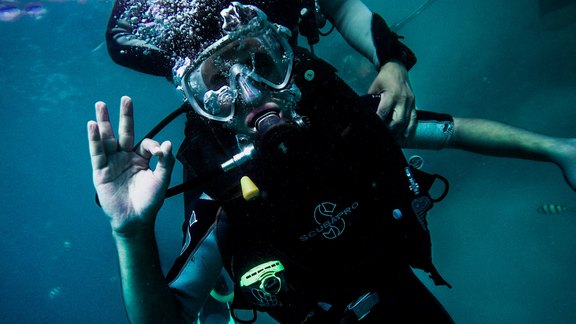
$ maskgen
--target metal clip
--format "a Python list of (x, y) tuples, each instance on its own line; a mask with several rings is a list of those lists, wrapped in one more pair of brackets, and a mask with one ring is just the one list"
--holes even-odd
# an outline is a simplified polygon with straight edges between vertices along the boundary
[(419, 185), (415, 180), (409, 167), (405, 167), (405, 171), (409, 182), (410, 183), (409, 188), (410, 190), (414, 192), (415, 195), (419, 195), (420, 191), (419, 190)]

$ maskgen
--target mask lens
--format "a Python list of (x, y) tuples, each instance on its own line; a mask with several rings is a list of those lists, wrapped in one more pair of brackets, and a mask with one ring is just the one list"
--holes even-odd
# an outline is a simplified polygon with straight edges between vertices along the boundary
[(230, 92), (230, 88), (228, 86), (224, 86), (216, 91), (212, 90), (208, 90), (204, 95), (203, 102), (204, 111), (208, 114), (217, 117), (221, 118), (225, 118), (233, 114), (232, 101), (232, 96)]
[(198, 63), (190, 67), (183, 77), (183, 82), (185, 93), (197, 112), (204, 116), (215, 120), (224, 121), (230, 120), (234, 114), (234, 106), (237, 93), (242, 90), (237, 81), (240, 72), (244, 79), (251, 79), (253, 84), (260, 84), (276, 90), (281, 90), (289, 83), (292, 65), (292, 52), (286, 40), (278, 36), (271, 30), (266, 31), (255, 36), (234, 40), (224, 39), (204, 51), (199, 57)]

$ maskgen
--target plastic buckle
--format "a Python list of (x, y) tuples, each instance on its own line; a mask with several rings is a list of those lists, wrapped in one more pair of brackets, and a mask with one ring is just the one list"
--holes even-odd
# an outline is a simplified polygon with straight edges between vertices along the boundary
[(362, 320), (365, 316), (369, 314), (371, 310), (380, 300), (378, 293), (374, 292), (370, 293), (367, 293), (363, 295), (357, 300), (355, 302), (351, 303), (346, 307), (348, 312), (353, 313), (358, 321)]

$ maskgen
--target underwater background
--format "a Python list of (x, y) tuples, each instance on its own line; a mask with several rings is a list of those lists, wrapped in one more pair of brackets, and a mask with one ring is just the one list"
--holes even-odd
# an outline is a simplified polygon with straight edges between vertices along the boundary
[[(19, 15), (4, 9), (0, 17), (0, 315), (0, 323), (127, 323), (122, 303), (117, 258), (108, 223), (95, 201), (86, 136), (86, 122), (94, 117), (94, 103), (100, 99), (108, 103), (116, 126), (120, 95), (130, 95), (135, 102), (136, 134), (138, 139), (181, 103), (181, 95), (163, 78), (146, 75), (113, 64), (107, 53), (103, 37), (112, 4), (110, 0), (55, 1), (50, 2), (0, 1), (0, 8), (23, 8)], [(458, 323), (576, 323), (576, 193), (564, 182), (560, 170), (554, 164), (492, 157), (452, 150), (438, 151), (406, 151), (407, 155), (417, 154), (425, 158), (424, 170), (444, 175), (451, 183), (450, 194), (429, 213), (436, 266), (453, 288), (435, 287), (425, 275), (418, 274)], [(458, 116), (488, 118), (559, 137), (576, 137), (576, 1), (498, 0), (436, 0), (397, 30), (418, 56), (419, 62), (410, 73), (419, 108), (448, 113)], [(315, 52), (335, 65), (358, 92), (365, 92), (375, 74), (367, 62), (355, 55), (336, 33), (322, 39)], [(179, 251), (182, 197), (168, 198), (158, 218), (157, 234), (165, 271)], [(426, 1), (422, 0), (389, 1), (365, 0), (366, 4), (386, 18), (390, 25), (401, 22)], [(177, 146), (182, 139), (183, 119), (178, 120), (156, 138), (169, 139)], [(540, 205), (557, 204), (567, 208), (556, 213), (539, 211)], [(180, 181), (181, 169), (174, 170), (173, 185)]]

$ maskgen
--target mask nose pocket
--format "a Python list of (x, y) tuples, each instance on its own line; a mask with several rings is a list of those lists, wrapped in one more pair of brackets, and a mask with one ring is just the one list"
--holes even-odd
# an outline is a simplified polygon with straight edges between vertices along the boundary
[(242, 67), (238, 64), (231, 67), (231, 73), (236, 83), (240, 98), (245, 105), (254, 107), (261, 103), (263, 95), (261, 91), (251, 78), (244, 73)]

